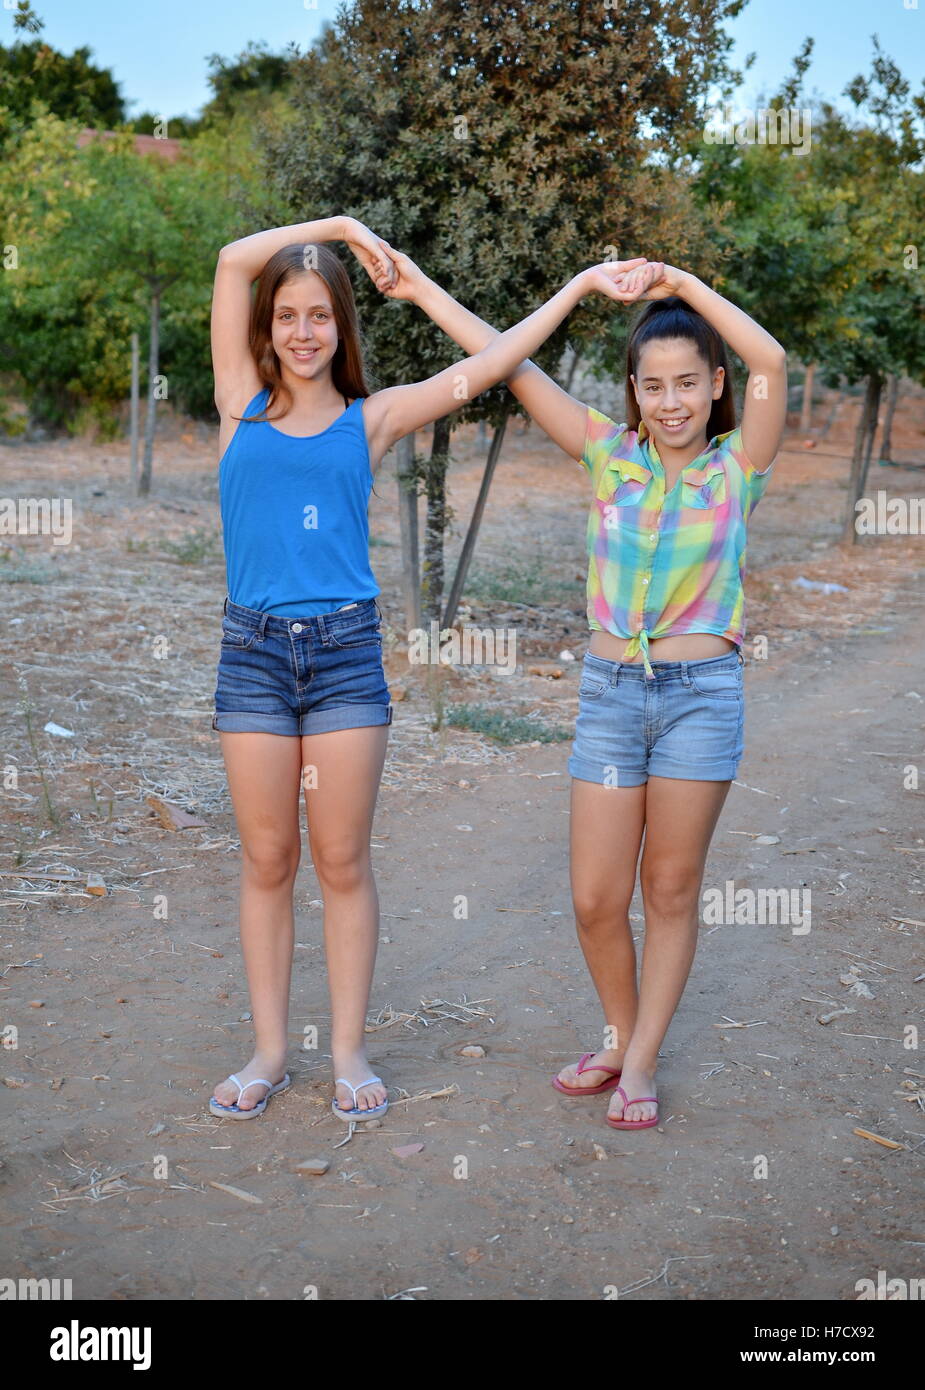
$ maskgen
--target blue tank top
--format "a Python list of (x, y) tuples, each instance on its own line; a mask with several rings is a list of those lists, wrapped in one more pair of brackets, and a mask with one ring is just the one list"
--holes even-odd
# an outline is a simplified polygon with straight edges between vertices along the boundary
[[(233, 603), (281, 617), (300, 617), (328, 613), (353, 602), (376, 596), (380, 590), (369, 564), (368, 501), (373, 482), (362, 412), (362, 400), (358, 398), (322, 433), (307, 437), (287, 436), (268, 422), (240, 420), (219, 465), (219, 485), (228, 596)], [(263, 388), (241, 414), (251, 415), (265, 408), (270, 388)]]

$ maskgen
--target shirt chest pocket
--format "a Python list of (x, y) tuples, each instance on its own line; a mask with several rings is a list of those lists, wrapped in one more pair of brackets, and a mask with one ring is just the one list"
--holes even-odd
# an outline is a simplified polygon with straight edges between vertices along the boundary
[(720, 463), (697, 470), (689, 470), (682, 475), (679, 487), (680, 495), (679, 504), (682, 510), (694, 512), (706, 512), (720, 508), (727, 502), (727, 490), (728, 486), (725, 471)]
[(621, 474), (616, 468), (608, 468), (602, 476), (596, 494), (598, 505), (602, 513), (604, 528), (610, 530), (618, 529), (622, 524), (638, 525), (641, 512), (641, 507), (651, 475), (641, 469)]

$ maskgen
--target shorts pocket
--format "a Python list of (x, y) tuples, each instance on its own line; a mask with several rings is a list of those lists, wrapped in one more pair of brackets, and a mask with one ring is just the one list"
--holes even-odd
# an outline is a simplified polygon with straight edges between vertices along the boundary
[(367, 646), (381, 646), (382, 640), (380, 628), (380, 618), (374, 613), (366, 617), (352, 623), (329, 627), (329, 636), (333, 646), (343, 650)]
[(581, 699), (596, 699), (601, 697), (607, 689), (607, 683), (593, 674), (583, 673), (579, 688), (579, 695)]
[(701, 696), (711, 699), (735, 701), (739, 699), (743, 692), (742, 667), (739, 663), (733, 668), (715, 668), (711, 671), (703, 670), (698, 672), (694, 669), (689, 669), (692, 689)]
[(254, 644), (258, 634), (256, 629), (243, 629), (236, 627), (232, 621), (227, 618), (222, 619), (222, 633), (221, 646), (241, 650), (249, 650)]

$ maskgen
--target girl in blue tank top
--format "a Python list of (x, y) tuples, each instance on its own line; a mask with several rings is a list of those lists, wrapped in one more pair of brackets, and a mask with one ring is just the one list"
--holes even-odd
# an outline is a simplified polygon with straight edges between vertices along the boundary
[(213, 727), (218, 730), (241, 847), (240, 926), (255, 1032), (255, 1054), (245, 1066), (215, 1087), (209, 1109), (224, 1118), (252, 1119), (287, 1085), (288, 1015), (294, 932), (293, 889), (301, 852), (299, 797), (304, 786), (312, 863), (321, 886), (329, 979), (335, 1115), (347, 1121), (375, 1118), (388, 1107), (386, 1086), (370, 1072), (363, 1036), (378, 939), (378, 902), (370, 855), (370, 835), (391, 718), (375, 601), (379, 589), (369, 564), (367, 506), (378, 463), (400, 438), (441, 418), (507, 377), (532, 354), (587, 292), (628, 300), (623, 274), (643, 261), (610, 262), (581, 272), (541, 308), (476, 353), (428, 379), (370, 394), (365, 381), (356, 311), (347, 270), (324, 242), (345, 240), (380, 291), (396, 285), (395, 265), (374, 234), (352, 218), (335, 217), (262, 231), (221, 248), (212, 302), (212, 353), (219, 424), (220, 489), (227, 581)]

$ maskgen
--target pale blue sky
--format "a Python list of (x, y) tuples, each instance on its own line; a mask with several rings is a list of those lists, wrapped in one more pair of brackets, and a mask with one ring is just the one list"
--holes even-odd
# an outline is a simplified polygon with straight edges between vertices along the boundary
[[(118, 0), (33, 0), (34, 7), (45, 23), (44, 38), (66, 53), (88, 44), (97, 63), (112, 70), (133, 115), (148, 110), (169, 115), (195, 115), (208, 97), (206, 58), (213, 51), (232, 58), (251, 40), (265, 40), (272, 51), (281, 51), (290, 40), (307, 49), (325, 21), (335, 17), (337, 0), (315, 0), (313, 9), (303, 0), (160, 0), (152, 4)], [(758, 57), (740, 96), (740, 104), (753, 105), (763, 87), (768, 92), (790, 70), (791, 60), (808, 34), (816, 38), (814, 61), (807, 78), (809, 89), (834, 99), (854, 75), (868, 69), (872, 34), (877, 33), (886, 52), (898, 62), (906, 77), (918, 88), (925, 73), (925, 1), (903, 0), (750, 0), (743, 15), (729, 27), (736, 41), (735, 56), (741, 65), (746, 53), (756, 50)], [(4, 3), (0, 10), (0, 42), (11, 42), (12, 17)]]

